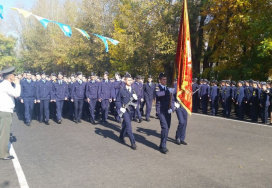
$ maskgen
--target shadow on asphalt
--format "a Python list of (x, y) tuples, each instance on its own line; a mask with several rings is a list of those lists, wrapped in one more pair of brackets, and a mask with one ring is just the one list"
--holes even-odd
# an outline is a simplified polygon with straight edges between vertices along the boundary
[[(96, 127), (95, 129), (95, 133), (99, 135), (104, 137), (105, 138), (109, 138), (118, 142), (121, 143), (119, 138), (118, 136), (114, 134), (114, 130), (115, 131), (119, 133), (120, 133), (121, 129), (121, 127), (117, 125), (110, 123), (109, 123), (101, 125), (107, 128), (111, 129), (113, 130), (106, 130)], [(135, 138), (136, 144), (139, 143), (140, 143), (155, 150), (158, 150), (159, 148), (160, 147), (156, 144), (148, 140), (143, 136), (139, 134), (135, 133), (133, 133)], [(123, 144), (129, 146), (131, 146), (130, 145), (122, 143)], [(154, 130), (149, 130), (149, 129), (147, 130), (152, 131)], [(159, 137), (161, 136), (158, 133)]]

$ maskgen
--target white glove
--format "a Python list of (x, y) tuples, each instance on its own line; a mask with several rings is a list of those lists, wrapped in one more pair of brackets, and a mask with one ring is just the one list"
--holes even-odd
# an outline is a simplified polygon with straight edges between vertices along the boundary
[(175, 90), (175, 88), (169, 88), (169, 92), (173, 94)]
[(133, 100), (138, 100), (138, 98), (136, 94), (134, 94), (131, 96), (135, 99)]
[(172, 109), (169, 109), (168, 112), (168, 114), (171, 114), (173, 112)]
[(142, 97), (141, 102), (144, 102), (144, 99)]
[(175, 103), (175, 107), (178, 108), (180, 107), (180, 104), (176, 102)]
[(123, 113), (127, 112), (126, 111), (126, 109), (124, 108), (120, 108), (120, 111)]

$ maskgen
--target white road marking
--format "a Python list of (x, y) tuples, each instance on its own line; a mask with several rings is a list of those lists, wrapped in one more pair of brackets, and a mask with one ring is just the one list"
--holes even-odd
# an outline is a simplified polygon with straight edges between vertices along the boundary
[[(251, 124), (259, 126), (267, 127), (272, 128), (272, 126), (263, 124), (250, 122), (238, 120), (225, 118), (223, 117), (215, 116), (207, 115), (196, 113), (191, 113), (194, 115), (202, 116), (204, 117), (217, 119), (221, 119), (229, 121), (239, 122), (245, 124)], [(151, 107), (154, 108), (155, 110), (155, 107)]]
[(265, 127), (269, 127), (272, 128), (272, 126), (267, 125), (263, 124), (250, 122), (238, 120), (225, 118), (223, 117), (213, 116), (201, 114), (195, 113), (191, 113), (194, 115), (202, 116), (204, 117), (218, 119), (222, 119), (224, 120), (237, 122), (245, 124), (251, 124)]
[(10, 155), (13, 155), (14, 157), (13, 161), (12, 159), (13, 165), (14, 167), (19, 181), (20, 187), (21, 188), (29, 188), (28, 184), (23, 171), (19, 162), (18, 158), (12, 145), (11, 143), (10, 151)]

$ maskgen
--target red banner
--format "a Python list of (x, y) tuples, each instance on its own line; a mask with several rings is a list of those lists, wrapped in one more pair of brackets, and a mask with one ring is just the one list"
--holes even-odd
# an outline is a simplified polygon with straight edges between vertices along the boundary
[(192, 69), (191, 48), (190, 34), (189, 25), (188, 13), (187, 4), (187, 0), (184, 0), (183, 8), (181, 18), (179, 34), (177, 50), (176, 57), (176, 68), (178, 72), (177, 81), (177, 98), (182, 105), (187, 111), (190, 115), (192, 111)]

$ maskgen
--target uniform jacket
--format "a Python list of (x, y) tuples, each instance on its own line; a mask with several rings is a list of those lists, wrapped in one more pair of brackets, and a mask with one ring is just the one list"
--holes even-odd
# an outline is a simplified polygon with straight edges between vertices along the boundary
[(59, 100), (64, 100), (69, 97), (68, 84), (66, 82), (62, 81), (62, 83), (59, 83), (59, 81), (52, 83), (52, 100), (61, 101)]
[(36, 83), (36, 96), (37, 100), (50, 100), (52, 95), (52, 82), (44, 80), (46, 81), (41, 80)]
[(147, 100), (151, 100), (155, 98), (155, 89), (156, 85), (152, 83), (146, 83), (145, 85), (144, 83), (143, 90), (144, 99)]
[(83, 81), (80, 85), (79, 81), (77, 81), (73, 83), (73, 85), (71, 93), (71, 99), (76, 100), (81, 100), (85, 98), (85, 91), (86, 83), (84, 82)]
[[(156, 88), (155, 93), (156, 91), (156, 110), (157, 114), (166, 113), (168, 113), (170, 100), (170, 93), (168, 89), (164, 90), (162, 86), (159, 84)], [(174, 95), (172, 95), (171, 105), (170, 106), (173, 111), (174, 109), (174, 104), (175, 98), (174, 100)]]
[(98, 82), (94, 81), (95, 82), (89, 81), (91, 82), (86, 83), (86, 97), (90, 99), (98, 99), (98, 92), (100, 88), (100, 84)]
[(104, 79), (101, 83), (100, 81), (100, 85), (98, 93), (99, 98), (103, 100), (107, 99), (111, 99), (112, 97), (112, 92), (113, 86), (112, 82), (111, 82), (108, 80), (107, 84)]
[(29, 84), (27, 81), (28, 80), (25, 80), (21, 82), (21, 97), (24, 101), (25, 98), (35, 98), (36, 100), (36, 82), (35, 82), (31, 80)]

